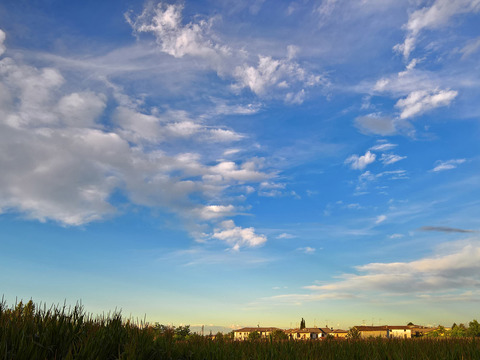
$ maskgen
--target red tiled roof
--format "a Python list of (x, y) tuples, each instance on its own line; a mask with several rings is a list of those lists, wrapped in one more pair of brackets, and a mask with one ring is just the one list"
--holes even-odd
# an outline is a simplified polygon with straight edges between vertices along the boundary
[(387, 325), (388, 329), (403, 330), (409, 330), (412, 328), (408, 326), (388, 326)]
[(298, 329), (293, 329), (285, 330), (285, 333), (327, 333), (331, 332), (331, 330), (327, 328), (308, 328), (300, 329), (296, 328)]
[(254, 331), (261, 332), (272, 332), (276, 330), (281, 330), (281, 329), (273, 327), (246, 327), (239, 329), (233, 331), (236, 332), (256, 332)]
[(386, 325), (384, 326), (355, 326), (356, 329), (360, 331), (385, 331), (389, 328)]

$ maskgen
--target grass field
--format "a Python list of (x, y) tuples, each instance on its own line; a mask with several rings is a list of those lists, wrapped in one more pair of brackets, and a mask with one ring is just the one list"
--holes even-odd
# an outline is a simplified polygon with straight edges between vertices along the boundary
[(190, 359), (194, 360), (207, 359), (269, 359), (273, 360), (294, 359), (428, 359), (480, 359), (480, 338), (437, 338), (396, 340), (377, 339), (367, 340), (279, 341), (265, 340), (237, 342), (227, 339), (213, 340), (197, 335), (191, 335), (181, 338), (176, 337), (173, 332), (159, 332), (157, 327), (124, 321), (119, 312), (95, 317), (85, 313), (81, 305), (70, 308), (63, 306), (37, 307), (31, 302), (26, 304), (20, 303), (10, 308), (2, 301), (0, 307), (0, 359), (100, 359)]

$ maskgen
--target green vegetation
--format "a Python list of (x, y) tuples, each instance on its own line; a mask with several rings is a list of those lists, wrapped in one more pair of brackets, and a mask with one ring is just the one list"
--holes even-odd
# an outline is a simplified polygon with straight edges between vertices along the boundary
[(251, 340), (259, 340), (261, 337), (260, 333), (257, 331), (255, 331), (248, 334), (248, 339)]
[[(321, 341), (304, 341), (282, 340), (279, 333), (275, 333), (268, 339), (259, 339), (244, 341), (233, 341), (230, 334), (217, 336), (215, 340), (191, 333), (189, 326), (174, 327), (157, 324), (151, 326), (142, 323), (138, 324), (123, 320), (119, 312), (96, 317), (86, 314), (80, 305), (70, 308), (65, 306), (37, 307), (31, 301), (26, 304), (21, 303), (9, 309), (4, 302), (0, 302), (0, 360), (15, 359), (100, 359), (127, 359), (210, 360), (237, 359), (242, 360), (267, 359), (276, 360), (299, 359), (373, 359), (480, 359), (480, 339), (473, 337), (456, 338), (447, 337), (399, 340), (395, 339), (347, 340), (329, 339)], [(467, 331), (477, 331), (478, 322), (472, 321)]]
[(347, 338), (349, 339), (353, 339), (353, 340), (362, 338), (361, 337), (361, 332), (355, 327), (351, 327), (353, 328), (350, 328), (347, 334)]
[(274, 331), (273, 332), (271, 335), (272, 340), (276, 341), (283, 340), (288, 340), (288, 338), (287, 334), (283, 331), (279, 329)]
[(457, 325), (455, 322), (450, 330), (446, 330), (443, 326), (439, 326), (436, 330), (429, 333), (425, 336), (432, 337), (449, 337), (453, 338), (470, 337), (480, 337), (480, 325), (477, 320), (474, 320), (469, 323), (468, 329), (464, 324)]

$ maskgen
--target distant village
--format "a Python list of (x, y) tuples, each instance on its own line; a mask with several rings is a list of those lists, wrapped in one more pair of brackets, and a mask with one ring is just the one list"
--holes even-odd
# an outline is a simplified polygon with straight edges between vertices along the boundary
[[(462, 338), (469, 337), (480, 337), (480, 323), (475, 319), (466, 324), (461, 323), (459, 324), (453, 323), (452, 327), (436, 326), (429, 326), (417, 325), (411, 322), (406, 325), (392, 325), (368, 326), (364, 324), (351, 327), (349, 330), (340, 329), (336, 329), (327, 325), (324, 327), (307, 327), (303, 317), (297, 328), (285, 329), (273, 327), (245, 327), (231, 331), (227, 333), (217, 332), (217, 334), (204, 335), (204, 326), (201, 331), (193, 334), (204, 336), (213, 340), (224, 339), (230, 339), (239, 341), (264, 339), (273, 340), (292, 340), (355, 339), (381, 338), (386, 339), (405, 339), (427, 337)], [(169, 330), (176, 334), (179, 332), (186, 331), (186, 335), (190, 334), (189, 325), (177, 328), (168, 326), (160, 325), (157, 323), (156, 327), (158, 327), (161, 333)]]
[[(347, 330), (337, 329), (326, 327), (305, 327), (305, 322), (303, 318), (299, 328), (289, 329), (286, 330), (273, 327), (246, 327), (232, 331), (234, 340), (247, 340), (265, 338), (280, 338), (296, 340), (320, 340), (328, 338), (346, 339), (347, 338), (398, 338), (405, 339), (415, 337), (420, 337), (439, 330), (439, 327), (428, 327), (411, 324), (404, 326), (393, 326), (389, 325), (377, 326), (355, 326)], [(440, 327), (444, 330), (449, 330), (451, 329)]]

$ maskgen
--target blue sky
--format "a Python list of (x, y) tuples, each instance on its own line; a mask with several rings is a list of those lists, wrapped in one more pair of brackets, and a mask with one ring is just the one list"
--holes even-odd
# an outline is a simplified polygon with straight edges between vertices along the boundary
[(6, 1), (0, 5), (0, 288), (7, 302), (31, 298), (36, 302), (73, 304), (79, 300), (93, 313), (121, 308), (124, 315), (165, 323), (232, 327), (257, 325), (291, 327), (304, 317), (308, 324), (348, 328), (356, 324), (403, 324), (408, 322), (449, 325), (478, 318), (480, 258), (480, 105), (480, 4), (479, 0), (241, 1), (222, 0), (173, 2), (137, 1)]

